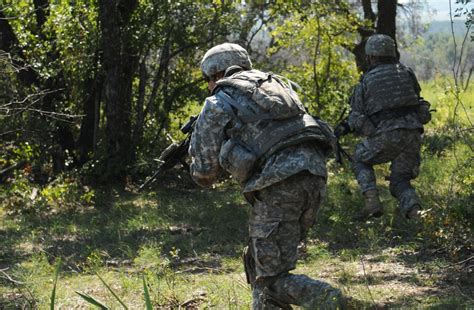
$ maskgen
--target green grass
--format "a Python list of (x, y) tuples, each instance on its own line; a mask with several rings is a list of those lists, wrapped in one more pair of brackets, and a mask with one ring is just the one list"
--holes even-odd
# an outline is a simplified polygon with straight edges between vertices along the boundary
[[(49, 308), (55, 281), (55, 267), (62, 261), (54, 298), (56, 308), (86, 307), (87, 303), (76, 291), (89, 295), (112, 308), (121, 308), (118, 298), (130, 309), (143, 309), (147, 305), (142, 281), (145, 277), (150, 300), (155, 307), (195, 306), (201, 309), (249, 309), (251, 301), (250, 289), (246, 283), (240, 256), (247, 239), (247, 221), (249, 209), (236, 185), (228, 182), (217, 185), (214, 189), (205, 190), (195, 187), (184, 173), (171, 171), (145, 193), (136, 193), (133, 188), (123, 191), (112, 188), (84, 187), (75, 175), (66, 175), (44, 188), (38, 188), (38, 196), (31, 199), (35, 186), (19, 175), (13, 185), (0, 184), (0, 271), (0, 308)], [(387, 211), (384, 217), (363, 224), (352, 221), (352, 216), (364, 203), (349, 167), (341, 168), (330, 159), (329, 170), (328, 196), (302, 254), (296, 272), (325, 280), (339, 287), (347, 294), (369, 302), (382, 300), (392, 308), (454, 309), (473, 306), (472, 260), (465, 261), (472, 253), (473, 194), (472, 139), (472, 135), (458, 134), (459, 130), (466, 127), (467, 118), (460, 118), (456, 124), (449, 123), (453, 115), (449, 115), (457, 101), (442, 80), (423, 85), (423, 94), (438, 110), (426, 131), (420, 176), (413, 182), (423, 201), (426, 212), (420, 225), (406, 220), (399, 214), (396, 202), (390, 195), (384, 176), (388, 174), (388, 165), (381, 165), (376, 168), (381, 197)], [(463, 104), (472, 111), (474, 94), (471, 87), (463, 97)], [(355, 139), (347, 139), (346, 148), (354, 145)], [(109, 287), (105, 286), (98, 274)]]
[[(197, 272), (206, 272), (214, 270), (219, 274), (232, 270), (240, 263), (238, 258), (246, 237), (246, 221), (248, 209), (236, 189), (227, 185), (213, 191), (208, 190), (175, 188), (160, 188), (164, 184), (157, 184), (156, 190), (142, 195), (111, 191), (108, 195), (112, 207), (106, 212), (99, 207), (93, 208), (85, 206), (79, 210), (54, 208), (54, 212), (26, 214), (9, 217), (3, 208), (0, 230), (2, 251), (0, 266), (14, 266), (7, 271), (12, 277), (26, 283), (38, 305), (48, 304), (52, 288), (45, 284), (51, 283), (54, 278), (54, 262), (61, 257), (64, 262), (63, 272), (57, 284), (56, 303), (65, 305), (65, 300), (72, 300), (72, 304), (80, 301), (74, 295), (75, 290), (82, 291), (92, 296), (95, 291), (101, 292), (97, 297), (106, 303), (111, 301), (104, 287), (93, 274), (107, 274), (104, 278), (107, 284), (122, 280), (120, 286), (127, 287), (126, 298), (134, 300), (133, 294), (139, 292), (143, 295), (141, 273), (150, 274), (150, 294), (155, 302), (163, 304), (174, 298), (176, 303), (186, 301), (187, 288), (186, 271), (179, 275), (174, 274), (181, 268), (185, 268), (187, 258), (199, 257)], [(9, 282), (0, 281), (0, 293), (6, 295), (15, 289)], [(229, 288), (228, 295), (236, 294)], [(209, 284), (213, 281), (202, 279)]]
[[(246, 309), (250, 307), (250, 294), (240, 260), (240, 252), (246, 241), (246, 224), (248, 208), (235, 187), (226, 185), (213, 190), (163, 188), (141, 195), (128, 192), (118, 193), (118, 198), (107, 212), (97, 209), (86, 209), (82, 212), (60, 211), (42, 217), (41, 221), (35, 216), (3, 217), (1, 232), (8, 231), (16, 242), (2, 243), (2, 247), (15, 256), (9, 257), (2, 256), (1, 264), (11, 266), (7, 271), (11, 277), (26, 283), (17, 287), (7, 281), (0, 281), (0, 294), (5, 302), (12, 302), (13, 293), (23, 297), (16, 302), (26, 304), (26, 298), (33, 298), (40, 309), (48, 307), (54, 282), (54, 269), (59, 258), (63, 259), (63, 267), (57, 283), (55, 302), (57, 307), (69, 307), (87, 304), (75, 291), (92, 296), (112, 308), (121, 307), (117, 300), (104, 285), (96, 274), (100, 275), (121, 300), (131, 309), (145, 307), (143, 275), (147, 280), (150, 299), (154, 306), (171, 307), (193, 303), (202, 308)], [(446, 255), (432, 263), (424, 251), (423, 236), (415, 232), (416, 226), (390, 214), (383, 219), (362, 225), (350, 221), (351, 212), (360, 205), (360, 198), (354, 183), (349, 185), (350, 194), (336, 190), (344, 184), (338, 179), (348, 177), (342, 173), (332, 177), (328, 201), (320, 216), (296, 271), (325, 280), (341, 288), (347, 294), (369, 301), (373, 299), (387, 302), (394, 306), (412, 307), (420, 304), (429, 306), (467, 303), (466, 292), (457, 292), (453, 284), (446, 284), (445, 275), (439, 265), (450, 266)], [(408, 295), (405, 289), (408, 285), (412, 291)], [(393, 202), (390, 213), (396, 210)], [(340, 203), (342, 198), (351, 203)], [(366, 272), (362, 273), (362, 260)], [(456, 270), (448, 269), (455, 274)]]

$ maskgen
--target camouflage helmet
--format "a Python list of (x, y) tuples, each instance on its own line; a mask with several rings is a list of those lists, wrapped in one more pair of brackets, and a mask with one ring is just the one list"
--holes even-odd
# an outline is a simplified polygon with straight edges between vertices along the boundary
[(366, 55), (377, 56), (385, 56), (396, 57), (396, 51), (395, 42), (390, 36), (382, 34), (375, 34), (370, 37), (367, 41), (365, 47), (365, 51)]
[(252, 64), (249, 58), (247, 51), (242, 47), (236, 44), (230, 43), (224, 43), (219, 45), (215, 46), (207, 51), (203, 58), (201, 62), (201, 69), (204, 75), (209, 78), (213, 76), (219, 72), (224, 71), (231, 66), (236, 65), (241, 67), (246, 70), (252, 69)]

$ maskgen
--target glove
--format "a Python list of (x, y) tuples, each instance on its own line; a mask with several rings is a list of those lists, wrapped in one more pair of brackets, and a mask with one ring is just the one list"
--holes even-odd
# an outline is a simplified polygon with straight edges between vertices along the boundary
[(351, 132), (351, 130), (349, 124), (348, 125), (347, 121), (343, 121), (336, 126), (334, 130), (334, 135), (335, 133), (336, 138), (340, 138), (340, 137), (345, 135)]

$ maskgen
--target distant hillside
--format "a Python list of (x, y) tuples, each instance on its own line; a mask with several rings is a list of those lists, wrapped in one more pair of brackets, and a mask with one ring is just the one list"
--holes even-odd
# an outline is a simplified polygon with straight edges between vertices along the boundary
[[(426, 33), (426, 35), (437, 33), (447, 33), (451, 34), (451, 23), (448, 19), (443, 21), (434, 21), (430, 24), (428, 29)], [(464, 35), (466, 31), (466, 27), (464, 21), (465, 20), (455, 20), (453, 24), (454, 31), (456, 35)]]
[[(423, 39), (414, 44), (412, 44), (400, 49), (401, 57), (401, 62), (414, 69), (419, 79), (424, 80), (430, 80), (437, 74), (450, 74), (454, 61), (458, 62), (461, 54), (461, 43), (466, 33), (466, 28), (463, 20), (458, 20), (453, 24), (454, 32), (456, 37), (457, 45), (454, 45), (452, 38), (451, 21), (433, 21), (429, 27), (426, 33), (423, 34)], [(463, 59), (461, 69), (462, 75), (468, 77), (470, 68), (472, 68), (474, 59), (474, 42), (467, 38), (462, 54)]]

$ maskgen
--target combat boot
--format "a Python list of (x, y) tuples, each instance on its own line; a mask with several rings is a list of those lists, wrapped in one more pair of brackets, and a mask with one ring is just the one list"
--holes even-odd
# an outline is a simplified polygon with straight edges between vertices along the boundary
[(418, 204), (414, 204), (409, 210), (406, 215), (407, 219), (410, 219), (417, 220), (421, 218), (421, 206)]
[(355, 220), (360, 221), (365, 221), (373, 217), (381, 217), (383, 214), (383, 207), (378, 195), (378, 193), (376, 189), (372, 190), (369, 190), (363, 193), (365, 202), (365, 206), (354, 218)]

